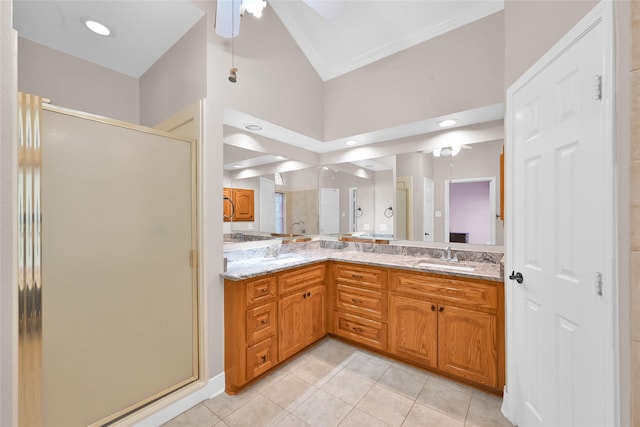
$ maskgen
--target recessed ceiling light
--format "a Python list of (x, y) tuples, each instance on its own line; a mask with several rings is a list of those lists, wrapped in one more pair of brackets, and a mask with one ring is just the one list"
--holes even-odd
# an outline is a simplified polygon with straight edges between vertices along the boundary
[(282, 156), (276, 156), (276, 159), (279, 160), (286, 160), (286, 158)]
[(254, 124), (248, 124), (244, 126), (247, 130), (256, 132), (259, 131), (263, 130), (263, 129), (260, 125)]
[(345, 141), (345, 145), (350, 146), (354, 146), (358, 144), (358, 142), (354, 140), (350, 140), (346, 142)]
[(437, 122), (437, 126), (440, 127), (449, 127), (455, 125), (457, 122), (457, 120), (453, 119), (447, 119), (439, 122)]
[(109, 36), (112, 34), (112, 30), (105, 25), (99, 22), (92, 19), (87, 18), (83, 18), (82, 21), (87, 28), (93, 32), (99, 35), (104, 36)]

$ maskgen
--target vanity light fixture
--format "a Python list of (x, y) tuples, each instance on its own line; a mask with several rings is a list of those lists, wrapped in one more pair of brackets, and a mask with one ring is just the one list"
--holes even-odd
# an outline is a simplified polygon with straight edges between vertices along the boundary
[(82, 18), (83, 23), (88, 29), (97, 34), (103, 36), (107, 37), (112, 35), (112, 30), (105, 25), (99, 22), (89, 18)]
[(254, 124), (247, 124), (243, 127), (245, 127), (245, 129), (250, 131), (257, 132), (262, 131), (263, 129), (260, 125)]
[(242, 168), (242, 166), (240, 165), (233, 165), (234, 168)]
[(350, 140), (346, 142), (345, 141), (345, 145), (350, 146), (354, 146), (358, 144), (359, 143), (355, 140)]
[(443, 128), (452, 126), (456, 124), (457, 122), (457, 120), (453, 119), (446, 119), (436, 123), (437, 126)]

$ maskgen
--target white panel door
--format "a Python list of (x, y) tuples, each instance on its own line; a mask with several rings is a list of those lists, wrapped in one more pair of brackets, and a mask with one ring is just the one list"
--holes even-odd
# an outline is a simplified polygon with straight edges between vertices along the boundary
[(554, 427), (598, 427), (614, 425), (609, 410), (613, 400), (607, 353), (611, 351), (613, 331), (606, 328), (607, 296), (603, 297), (598, 287), (599, 277), (608, 276), (612, 255), (605, 252), (614, 227), (604, 222), (611, 210), (607, 171), (611, 172), (609, 146), (612, 142), (605, 131), (606, 100), (600, 99), (597, 84), (604, 68), (603, 29), (599, 23), (547, 65), (534, 77), (514, 92), (510, 109), (512, 162), (512, 222), (512, 267), (524, 277), (522, 283), (512, 279), (514, 321), (511, 348), (515, 350), (516, 406), (516, 422), (521, 427), (541, 426)]
[(424, 213), (423, 211), (424, 219), (424, 232), (423, 241), (434, 241), (434, 181), (424, 177)]
[(320, 193), (320, 214), (319, 218), (320, 234), (339, 234), (339, 195), (340, 197), (339, 189), (335, 188), (321, 188)]
[(260, 176), (260, 193), (259, 197), (260, 203), (260, 232), (275, 232), (276, 219), (275, 214), (276, 209), (275, 202), (275, 182)]

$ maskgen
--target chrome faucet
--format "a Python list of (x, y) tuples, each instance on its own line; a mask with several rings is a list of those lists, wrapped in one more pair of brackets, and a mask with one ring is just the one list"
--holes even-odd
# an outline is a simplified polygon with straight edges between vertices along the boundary
[(451, 261), (451, 247), (449, 246), (445, 248), (446, 252), (446, 258), (443, 250), (440, 260), (445, 261)]

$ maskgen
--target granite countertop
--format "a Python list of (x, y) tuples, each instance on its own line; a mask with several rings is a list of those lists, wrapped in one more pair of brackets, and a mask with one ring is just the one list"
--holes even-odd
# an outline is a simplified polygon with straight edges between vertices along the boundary
[(307, 248), (300, 250), (273, 254), (250, 256), (244, 258), (234, 259), (230, 257), (226, 272), (222, 275), (225, 279), (237, 281), (285, 270), (296, 267), (322, 262), (329, 260), (340, 261), (376, 266), (390, 267), (421, 272), (428, 272), (453, 276), (483, 279), (499, 282), (503, 282), (503, 270), (500, 262), (480, 262), (476, 261), (452, 262), (442, 261), (437, 258), (424, 255), (403, 255), (361, 251), (320, 248)]

